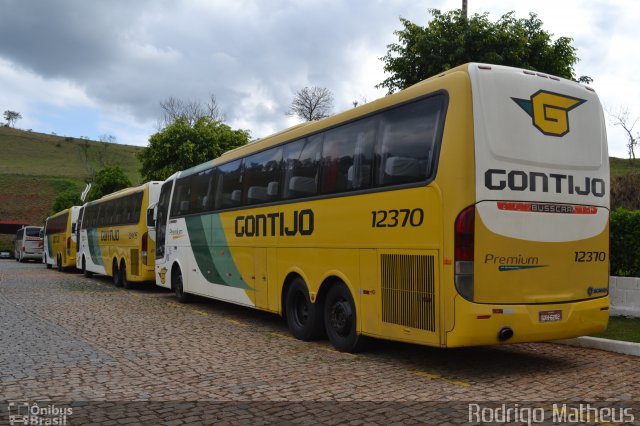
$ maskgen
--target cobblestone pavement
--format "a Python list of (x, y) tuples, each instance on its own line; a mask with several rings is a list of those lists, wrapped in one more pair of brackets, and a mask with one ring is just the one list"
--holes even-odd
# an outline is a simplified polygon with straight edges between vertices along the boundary
[[(640, 360), (630, 356), (548, 343), (446, 350), (386, 342), (375, 342), (367, 353), (354, 355), (335, 352), (327, 341), (303, 342), (293, 339), (278, 316), (204, 299), (185, 305), (179, 304), (171, 293), (149, 284), (130, 291), (116, 288), (104, 277), (85, 278), (77, 273), (59, 273), (34, 263), (22, 264), (4, 259), (0, 264), (0, 402), (0, 424), (19, 412), (17, 404), (37, 405), (45, 411), (41, 418), (64, 420), (69, 424), (223, 424), (318, 423), (331, 424), (448, 423), (465, 425), (469, 420), (469, 402), (484, 407), (505, 403), (516, 410), (537, 405), (550, 414), (551, 404), (598, 401), (605, 406), (631, 406), (640, 422)], [(59, 413), (67, 408), (72, 410), (65, 418)]]

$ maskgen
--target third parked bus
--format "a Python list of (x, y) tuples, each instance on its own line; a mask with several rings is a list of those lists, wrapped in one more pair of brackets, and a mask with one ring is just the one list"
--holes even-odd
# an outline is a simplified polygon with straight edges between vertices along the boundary
[(76, 237), (74, 233), (80, 207), (75, 206), (61, 211), (46, 219), (44, 229), (44, 261), (48, 269), (55, 266), (60, 272), (69, 267), (75, 267), (76, 245)]
[(443, 347), (496, 344), (567, 338), (605, 330), (608, 319), (608, 257), (609, 175), (605, 124), (600, 100), (590, 87), (542, 73), (485, 64), (465, 64), (397, 93), (320, 121), (307, 123), (231, 151), (210, 162), (175, 174), (163, 184), (157, 209), (156, 283), (174, 290), (180, 301), (197, 294), (285, 315), (292, 335), (306, 341), (325, 335), (341, 351), (358, 351), (366, 336)]
[(161, 182), (149, 182), (139, 186), (122, 190), (85, 204), (82, 210), (77, 235), (79, 246), (75, 264), (87, 276), (96, 273), (113, 277), (114, 285), (128, 288), (132, 282), (154, 281), (154, 258), (155, 242), (149, 232), (152, 225), (147, 223), (147, 210), (149, 205), (157, 202)]

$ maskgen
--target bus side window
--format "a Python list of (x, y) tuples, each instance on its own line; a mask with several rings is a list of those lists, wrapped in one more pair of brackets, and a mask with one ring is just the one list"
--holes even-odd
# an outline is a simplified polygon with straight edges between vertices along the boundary
[[(244, 182), (244, 198), (245, 204), (252, 204), (268, 202), (277, 199), (278, 191), (278, 187), (273, 185), (279, 178), (282, 159), (282, 147), (275, 147), (250, 156), (245, 159)], [(271, 183), (271, 194), (268, 190)]]
[(191, 176), (186, 176), (188, 177), (177, 179), (175, 186), (174, 194), (171, 205), (170, 213), (170, 217), (181, 216), (188, 213), (191, 180)]
[(370, 176), (375, 140), (375, 118), (367, 118), (350, 124), (344, 125), (326, 132), (323, 151), (322, 178), (321, 192), (325, 194), (338, 193), (350, 190), (361, 189), (370, 187), (371, 181)]
[(318, 134), (290, 143), (285, 146), (284, 160), (284, 184), (282, 198), (287, 199), (315, 195), (317, 191), (322, 151), (323, 134)]
[(432, 174), (432, 167), (434, 151), (438, 148), (436, 143), (439, 135), (443, 105), (443, 96), (435, 96), (423, 100), (399, 107), (381, 114), (380, 136), (381, 146), (381, 162), (377, 175), (376, 186), (381, 186), (426, 181)]
[(241, 166), (242, 160), (237, 160), (230, 163), (225, 164), (218, 167), (219, 175), (218, 173), (219, 187), (217, 188), (221, 190), (220, 203), (220, 208), (228, 208), (240, 205), (242, 198), (242, 193), (241, 189), (242, 181), (242, 171)]

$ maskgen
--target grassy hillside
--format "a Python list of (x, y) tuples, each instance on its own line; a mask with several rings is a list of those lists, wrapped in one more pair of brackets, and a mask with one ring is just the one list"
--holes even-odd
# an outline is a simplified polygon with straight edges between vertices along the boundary
[[(23, 220), (39, 226), (51, 212), (51, 208), (58, 193), (71, 189), (79, 191), (83, 190), (90, 175), (87, 166), (97, 171), (106, 166), (120, 166), (134, 185), (141, 184), (141, 178), (138, 170), (140, 166), (135, 154), (142, 147), (137, 147), (99, 142), (67, 137), (61, 137), (3, 127), (0, 128), (0, 220)], [(0, 249), (9, 249), (12, 236), (0, 235)]]
[(610, 170), (611, 176), (622, 176), (627, 175), (633, 173), (640, 173), (640, 159), (636, 159), (631, 161), (629, 159), (625, 159), (610, 157)]

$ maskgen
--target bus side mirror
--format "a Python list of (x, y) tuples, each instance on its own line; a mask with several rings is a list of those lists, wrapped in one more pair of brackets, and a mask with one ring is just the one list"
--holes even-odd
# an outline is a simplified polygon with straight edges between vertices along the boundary
[(147, 210), (147, 226), (150, 227), (155, 227), (156, 223), (155, 218), (155, 209), (153, 208)]

